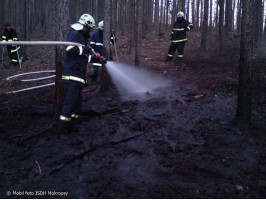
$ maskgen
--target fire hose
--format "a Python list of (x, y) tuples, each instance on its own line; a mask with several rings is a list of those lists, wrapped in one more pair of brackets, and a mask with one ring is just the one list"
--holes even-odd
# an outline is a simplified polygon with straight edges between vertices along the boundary
[[(33, 46), (42, 45), (60, 45), (71, 46), (69, 45), (74, 46), (84, 46), (83, 44), (71, 42), (57, 41), (14, 41), (10, 42), (0, 42), (0, 45), (29, 45)], [(96, 56), (97, 54), (91, 47), (92, 54)]]
[[(56, 45), (73, 46), (85, 46), (79, 43), (70, 42), (58, 41), (13, 41), (11, 42), (0, 42), (0, 45), (29, 45), (33, 46), (42, 45)], [(13, 93), (17, 93), (19, 92), (31, 90), (39, 88), (41, 88), (53, 85), (56, 83), (50, 83), (48, 84), (42, 85), (29, 88), (27, 88), (15, 91), (8, 92), (7, 94)], [(91, 47), (91, 53), (96, 56), (97, 56), (97, 54)], [(6, 79), (8, 80), (11, 78), (9, 77)], [(44, 77), (42, 78), (46, 78), (48, 77)], [(17, 76), (19, 75), (14, 75)], [(40, 80), (42, 79), (41, 77)]]

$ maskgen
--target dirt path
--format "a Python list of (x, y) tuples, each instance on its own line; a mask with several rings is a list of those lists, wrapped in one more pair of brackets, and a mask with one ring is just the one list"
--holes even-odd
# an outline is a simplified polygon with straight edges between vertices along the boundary
[[(46, 191), (46, 195), (42, 196), (16, 196), (12, 194), (11, 198), (43, 198), (62, 197), (58, 194), (54, 196), (49, 191), (68, 192), (67, 198), (265, 198), (265, 122), (266, 116), (265, 101), (254, 101), (254, 121), (252, 131), (253, 136), (247, 137), (233, 128), (230, 123), (234, 118), (236, 106), (237, 68), (233, 61), (228, 62), (218, 59), (209, 53), (205, 54), (195, 51), (192, 46), (193, 42), (188, 45), (186, 63), (187, 70), (183, 71), (178, 68), (175, 62), (167, 63), (162, 62), (168, 47), (166, 37), (155, 40), (151, 39), (144, 42), (144, 51), (148, 51), (145, 62), (145, 67), (160, 74), (173, 81), (174, 86), (154, 94), (147, 101), (131, 100), (122, 100), (113, 86), (109, 90), (91, 98), (86, 98), (87, 93), (84, 94), (86, 100), (83, 105), (84, 114), (89, 116), (82, 120), (73, 134), (63, 138), (50, 131), (36, 137), (32, 137), (49, 126), (51, 118), (49, 111), (49, 95), (41, 100), (35, 95), (24, 97), (16, 97), (22, 101), (27, 102), (27, 98), (36, 98), (34, 105), (26, 107), (21, 104), (17, 109), (4, 107), (1, 111), (0, 129), (2, 133), (0, 137), (0, 151), (1, 159), (0, 170), (1, 198), (7, 198), (7, 191)], [(160, 43), (163, 49), (158, 49), (155, 43)]]

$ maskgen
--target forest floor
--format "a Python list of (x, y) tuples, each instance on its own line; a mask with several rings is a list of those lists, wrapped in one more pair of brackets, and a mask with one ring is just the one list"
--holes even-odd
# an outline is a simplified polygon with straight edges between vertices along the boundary
[[(0, 120), (0, 198), (266, 198), (266, 152), (265, 148), (266, 138), (266, 77), (265, 58), (258, 52), (255, 57), (255, 76), (253, 85), (252, 124), (249, 135), (240, 132), (231, 124), (235, 117), (237, 98), (239, 50), (230, 46), (222, 55), (216, 52), (218, 38), (215, 33), (211, 33), (208, 52), (199, 51), (200, 32), (192, 31), (185, 49), (185, 58), (186, 70), (181, 70), (174, 58), (172, 62), (164, 63), (169, 45), (169, 33), (159, 36), (155, 32), (144, 39), (142, 47), (143, 69), (155, 72), (172, 81), (173, 86), (160, 91), (160, 95), (152, 95), (146, 100), (122, 99), (113, 85), (93, 96), (88, 89), (84, 88), (83, 114), (88, 117), (83, 118), (74, 132), (67, 136), (62, 137), (48, 129), (52, 119), (53, 87), (9, 95), (3, 94), (8, 91), (22, 88), (31, 84), (23, 85), (19, 80), (5, 81), (7, 76), (28, 71), (51, 69), (51, 52), (48, 47), (29, 47), (29, 59), (24, 64), (22, 68), (5, 66), (1, 71)], [(133, 61), (128, 58), (128, 44), (126, 38), (118, 35), (118, 48), (120, 60), (129, 63)], [(235, 45), (239, 39), (233, 39), (227, 45)]]

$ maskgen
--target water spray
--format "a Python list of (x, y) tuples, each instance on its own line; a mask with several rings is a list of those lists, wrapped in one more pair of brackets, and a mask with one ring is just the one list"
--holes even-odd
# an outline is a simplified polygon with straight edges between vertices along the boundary
[(106, 66), (107, 70), (111, 76), (112, 80), (119, 92), (122, 97), (127, 98), (136, 98), (141, 99), (146, 98), (155, 94), (161, 94), (164, 89), (171, 86), (171, 82), (165, 79), (154, 73), (149, 72), (139, 68), (125, 64), (113, 62), (108, 62)]

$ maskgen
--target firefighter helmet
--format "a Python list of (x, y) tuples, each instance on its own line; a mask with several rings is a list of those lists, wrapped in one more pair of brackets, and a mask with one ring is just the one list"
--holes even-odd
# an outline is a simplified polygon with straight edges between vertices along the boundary
[(95, 21), (93, 17), (91, 15), (87, 14), (83, 14), (80, 18), (78, 22), (83, 25), (89, 27), (87, 28), (91, 28), (95, 27)]
[(179, 13), (178, 11), (177, 17), (180, 18), (184, 18), (184, 13), (180, 11)]
[(104, 21), (100, 21), (98, 24), (98, 29), (103, 30), (104, 28)]

